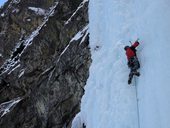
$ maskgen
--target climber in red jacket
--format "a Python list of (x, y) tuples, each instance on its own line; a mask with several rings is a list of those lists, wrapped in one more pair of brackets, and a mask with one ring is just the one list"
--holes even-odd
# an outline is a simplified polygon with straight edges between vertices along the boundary
[(136, 53), (136, 48), (139, 44), (138, 40), (134, 42), (133, 45), (129, 46), (125, 46), (124, 48), (126, 52), (126, 54), (128, 61), (128, 67), (130, 68), (130, 72), (129, 77), (128, 84), (130, 84), (132, 80), (133, 76), (133, 75), (140, 76), (140, 74), (137, 70), (141, 67), (140, 66)]

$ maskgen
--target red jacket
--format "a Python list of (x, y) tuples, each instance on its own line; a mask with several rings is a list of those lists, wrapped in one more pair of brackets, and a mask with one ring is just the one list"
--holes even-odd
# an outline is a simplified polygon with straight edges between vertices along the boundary
[(135, 49), (139, 44), (140, 43), (136, 41), (133, 45), (126, 49), (126, 55), (128, 60), (132, 57), (136, 56), (136, 49)]

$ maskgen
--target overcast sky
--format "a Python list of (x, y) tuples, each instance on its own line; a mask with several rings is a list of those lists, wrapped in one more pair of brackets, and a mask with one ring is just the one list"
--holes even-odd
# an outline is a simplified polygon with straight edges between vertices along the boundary
[(4, 3), (5, 2), (8, 0), (0, 0), (0, 5), (1, 7)]

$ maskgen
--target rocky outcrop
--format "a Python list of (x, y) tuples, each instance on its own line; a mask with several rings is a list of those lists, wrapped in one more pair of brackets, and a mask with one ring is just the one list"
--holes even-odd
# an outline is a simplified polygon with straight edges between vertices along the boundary
[(79, 111), (81, 98), (84, 92), (84, 87), (89, 74), (89, 67), (91, 63), (88, 34), (88, 1), (77, 0), (76, 2), (72, 0), (61, 0), (57, 1), (53, 0), (12, 0), (7, 2), (5, 6), (0, 11), (1, 16), (0, 19), (0, 46), (1, 44), (0, 53), (1, 56), (0, 61), (1, 68), (0, 69), (1, 78), (0, 91), (0, 127), (3, 128), (70, 128), (72, 119)]

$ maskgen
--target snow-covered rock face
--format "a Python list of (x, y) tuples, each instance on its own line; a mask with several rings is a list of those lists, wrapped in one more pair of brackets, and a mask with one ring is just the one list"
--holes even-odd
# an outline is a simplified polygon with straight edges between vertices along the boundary
[(90, 53), (88, 46), (88, 17), (87, 12), (88, 2), (79, 0), (75, 2), (74, 0), (63, 0), (59, 1), (49, 0), (51, 1), (43, 0), (13, 0), (8, 2), (0, 12), (1, 15), (0, 20), (0, 67), (0, 117), (0, 128), (6, 128), (19, 127), (24, 128), (29, 127), (40, 128), (53, 127), (57, 128), (66, 127), (70, 128), (70, 124), (75, 114), (79, 112), (81, 98), (84, 92), (83, 88), (88, 77), (88, 70), (91, 62)]
[(31, 7), (28, 8), (33, 11), (38, 15), (45, 15), (45, 10), (41, 8)]

